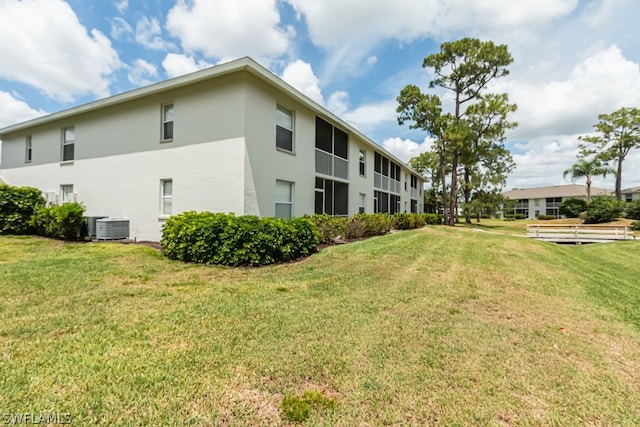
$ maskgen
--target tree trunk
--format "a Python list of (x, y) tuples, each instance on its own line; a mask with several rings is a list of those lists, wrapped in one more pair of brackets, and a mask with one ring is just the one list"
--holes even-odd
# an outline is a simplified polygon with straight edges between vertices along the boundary
[(455, 222), (454, 213), (457, 212), (456, 206), (457, 202), (457, 176), (458, 160), (459, 154), (456, 150), (452, 157), (451, 188), (450, 198), (449, 203), (450, 209), (450, 214), (448, 220), (447, 225), (454, 226), (456, 221)]
[(464, 172), (464, 193), (465, 215), (465, 223), (470, 224), (472, 223), (471, 219), (470, 204), (471, 193), (470, 182), (470, 173), (469, 168), (465, 167)]
[(443, 216), (444, 214), (443, 223), (447, 225), (447, 208), (448, 210), (447, 202), (446, 181), (446, 177), (445, 170), (446, 172), (445, 162), (444, 149), (443, 142), (440, 140), (438, 147), (439, 163), (441, 180), (442, 190)]
[(588, 174), (586, 183), (587, 187), (587, 205), (590, 204), (591, 196), (591, 176), (589, 175)]
[(618, 159), (615, 188), (615, 196), (618, 201), (622, 201), (621, 188), (622, 166), (622, 160), (623, 159), (619, 158)]

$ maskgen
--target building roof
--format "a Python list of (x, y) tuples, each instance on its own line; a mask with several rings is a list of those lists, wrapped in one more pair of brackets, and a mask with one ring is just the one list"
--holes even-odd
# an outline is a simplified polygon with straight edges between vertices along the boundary
[(5, 135), (37, 126), (123, 103), (142, 98), (151, 95), (182, 87), (229, 74), (245, 71), (292, 97), (316, 113), (329, 118), (353, 134), (357, 136), (373, 148), (382, 152), (387, 156), (397, 162), (408, 166), (411, 171), (421, 178), (421, 175), (397, 157), (383, 148), (351, 125), (305, 95), (248, 56), (239, 59), (136, 89), (57, 112), (8, 126), (0, 129), (0, 140)]
[[(522, 189), (514, 189), (503, 192), (503, 195), (513, 200), (532, 199), (538, 199), (550, 197), (561, 197), (565, 198), (572, 197), (586, 197), (587, 187), (586, 185), (571, 184), (569, 185), (564, 185), (541, 187)], [(592, 185), (591, 190), (591, 196), (602, 195), (608, 195), (612, 194), (613, 190), (594, 187)]]
[(628, 189), (623, 189), (622, 188), (621, 193), (640, 193), (640, 186), (635, 186), (637, 187), (626, 188)]

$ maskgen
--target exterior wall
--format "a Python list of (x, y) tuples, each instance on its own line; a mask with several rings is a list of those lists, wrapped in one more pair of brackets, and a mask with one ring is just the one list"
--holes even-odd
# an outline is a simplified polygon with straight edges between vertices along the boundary
[[(243, 116), (237, 113), (245, 108), (239, 77), (225, 76), (218, 79), (201, 83), (88, 113), (3, 137), (2, 169), (7, 169), (61, 162), (62, 128), (74, 126), (75, 130), (75, 161), (122, 154), (160, 150), (193, 144), (242, 137), (244, 129)], [(174, 137), (172, 141), (161, 143), (161, 106), (167, 103), (174, 103)], [(32, 163), (25, 163), (25, 139), (27, 135), (32, 135)]]
[[(315, 145), (316, 113), (293, 98), (286, 96), (254, 78), (247, 81), (245, 133), (247, 142), (248, 162), (245, 171), (251, 171), (256, 197), (257, 211), (246, 207), (246, 212), (267, 216), (275, 216), (275, 190), (276, 180), (294, 182), (293, 207), (293, 216), (313, 214), (315, 210), (315, 177), (319, 176), (338, 181), (349, 182), (348, 208), (349, 216), (359, 211), (359, 194), (365, 194), (365, 212), (370, 213), (374, 212), (374, 181), (373, 177), (374, 157), (374, 148), (324, 115), (319, 117), (348, 133), (348, 179), (344, 181), (334, 177), (317, 174), (315, 170)], [(290, 153), (276, 148), (276, 110), (278, 104), (294, 112), (294, 152)], [(411, 205), (410, 199), (411, 191), (410, 180), (404, 191), (404, 180), (411, 177), (411, 170), (401, 165), (402, 174), (401, 195), (401, 211), (404, 211), (405, 202), (409, 213)], [(362, 148), (366, 154), (366, 173), (364, 177), (359, 175), (359, 152)], [(422, 180), (419, 179), (418, 212), (423, 212)]]
[(78, 200), (86, 205), (86, 216), (106, 216), (130, 219), (130, 238), (157, 241), (161, 238), (160, 230), (165, 217), (160, 215), (160, 179), (173, 179), (173, 214), (188, 210), (202, 210), (243, 213), (244, 205), (243, 191), (244, 187), (243, 172), (245, 150), (243, 138), (226, 140), (140, 153), (134, 153), (75, 161), (73, 165), (61, 167), (57, 164), (50, 164), (4, 170), (3, 175), (10, 184), (36, 187), (47, 193), (53, 193), (60, 197), (60, 185), (72, 184)]

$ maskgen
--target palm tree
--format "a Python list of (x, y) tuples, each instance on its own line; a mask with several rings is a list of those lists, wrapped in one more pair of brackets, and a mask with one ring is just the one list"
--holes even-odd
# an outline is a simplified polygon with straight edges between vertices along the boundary
[(591, 178), (594, 176), (601, 176), (606, 177), (607, 174), (611, 173), (615, 174), (615, 170), (606, 164), (602, 164), (600, 160), (596, 159), (590, 159), (580, 158), (572, 167), (564, 171), (563, 176), (571, 175), (571, 178), (574, 183), (576, 179), (582, 178), (586, 178), (587, 192), (587, 204), (590, 204), (591, 192)]

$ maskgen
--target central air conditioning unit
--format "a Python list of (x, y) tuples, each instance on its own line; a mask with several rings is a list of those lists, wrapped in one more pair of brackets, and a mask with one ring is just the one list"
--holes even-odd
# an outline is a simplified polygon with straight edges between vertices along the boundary
[(129, 236), (129, 220), (122, 218), (104, 218), (96, 220), (96, 240), (110, 240), (127, 239)]
[(96, 237), (97, 233), (97, 220), (105, 218), (109, 218), (106, 216), (91, 216), (87, 217), (87, 235), (91, 238)]

